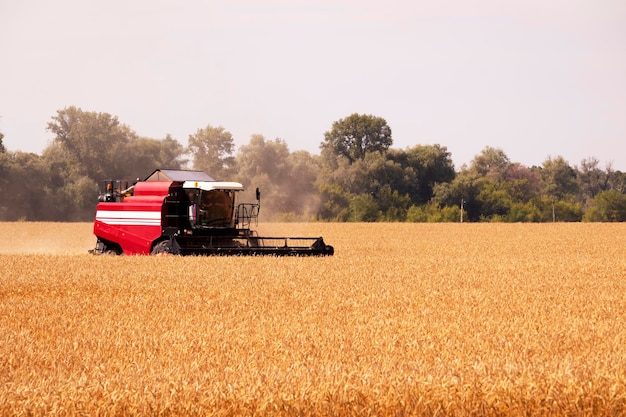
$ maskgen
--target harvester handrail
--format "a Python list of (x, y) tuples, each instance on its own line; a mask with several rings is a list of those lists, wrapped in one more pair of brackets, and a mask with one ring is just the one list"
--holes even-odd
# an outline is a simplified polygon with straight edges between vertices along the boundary
[(259, 204), (255, 203), (240, 203), (237, 207), (237, 216), (236, 221), (238, 228), (243, 229), (249, 229), (253, 220), (256, 227), (258, 224)]

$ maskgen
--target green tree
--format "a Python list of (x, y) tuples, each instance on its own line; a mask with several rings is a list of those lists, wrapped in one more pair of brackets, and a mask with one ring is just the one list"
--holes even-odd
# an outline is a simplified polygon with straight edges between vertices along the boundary
[(60, 189), (53, 190), (53, 196), (59, 207), (67, 207), (64, 211), (56, 216), (64, 221), (92, 221), (94, 215), (97, 202), (98, 188), (97, 182), (86, 176), (80, 176), (74, 178), (68, 179)]
[(540, 218), (542, 222), (553, 222), (557, 221), (562, 222), (580, 222), (583, 218), (583, 210), (581, 204), (577, 202), (572, 198), (557, 200), (553, 197), (548, 195), (542, 195), (540, 198), (533, 202), (541, 214)]
[(541, 185), (539, 175), (536, 171), (530, 169), (518, 163), (510, 163), (504, 174), (504, 180), (503, 187), (511, 197), (513, 202), (517, 202), (526, 203), (538, 197), (541, 191)]
[(252, 135), (249, 143), (240, 147), (236, 157), (238, 170), (237, 178), (248, 190), (241, 198), (248, 200), (252, 199), (254, 189), (258, 187), (262, 190), (262, 210), (264, 219), (279, 220), (306, 219), (314, 216), (320, 204), (316, 191), (315, 183), (319, 167), (318, 161), (307, 152), (301, 151), (291, 154), (283, 139), (267, 140), (261, 135)]
[(355, 222), (375, 222), (379, 220), (381, 213), (377, 204), (374, 198), (371, 194), (361, 194), (353, 197), (350, 201), (348, 207), (348, 221)]
[(318, 212), (318, 218), (323, 220), (334, 221), (347, 221), (349, 216), (348, 207), (352, 196), (344, 190), (340, 184), (332, 182), (318, 182), (317, 185), (320, 201), (320, 206)]
[(353, 172), (353, 178), (352, 183), (354, 187), (351, 191), (356, 194), (365, 193), (372, 193), (378, 202), (386, 197), (380, 190), (390, 189), (395, 190), (399, 189), (404, 191), (405, 186), (404, 171), (403, 167), (398, 163), (377, 152), (370, 152), (362, 159), (347, 167)]
[(618, 171), (611, 171), (610, 176), (610, 188), (618, 191), (621, 193), (626, 193), (626, 172)]
[(339, 155), (347, 158), (350, 163), (364, 158), (367, 153), (372, 152), (385, 152), (392, 144), (392, 139), (391, 130), (385, 119), (369, 115), (361, 115), (355, 113), (347, 117), (334, 122), (330, 131), (324, 132), (324, 141), (321, 145), (322, 149), (329, 149), (335, 155)]
[(399, 163), (403, 170), (401, 178), (405, 181), (401, 186), (394, 187), (401, 193), (408, 193), (411, 199), (414, 204), (423, 204), (429, 201), (433, 197), (435, 185), (439, 183), (447, 183), (453, 180), (456, 174), (450, 153), (445, 146), (436, 145), (417, 145), (407, 149), (407, 151), (391, 150), (387, 153), (389, 158), (394, 161)]
[(557, 217), (556, 203), (560, 201), (573, 201), (578, 190), (575, 171), (563, 157), (559, 156), (554, 158), (550, 157), (544, 162), (540, 172), (542, 183), (542, 193), (551, 200), (552, 210), (552, 221), (566, 221), (565, 219)]
[(389, 187), (384, 187), (378, 194), (376, 200), (381, 213), (379, 220), (388, 222), (397, 221), (405, 221), (408, 209), (411, 204), (411, 198), (406, 194), (402, 195), (396, 190)]
[(125, 152), (123, 158), (125, 161), (126, 170), (124, 179), (133, 180), (137, 178), (142, 179), (158, 168), (176, 169), (180, 169), (185, 162), (182, 156), (184, 150), (182, 145), (168, 134), (163, 140), (139, 137), (130, 141), (125, 146)]
[(237, 154), (236, 161), (238, 169), (238, 175), (241, 181), (249, 184), (251, 180), (260, 175), (267, 175), (270, 180), (275, 184), (286, 180), (289, 169), (288, 163), (289, 151), (288, 147), (284, 140), (278, 138), (274, 140), (267, 140), (260, 134), (252, 135), (248, 144), (241, 146)]
[[(404, 190), (404, 172), (400, 164), (389, 159), (383, 154), (376, 152), (369, 152), (362, 158), (350, 164), (348, 160), (342, 157), (335, 160), (331, 159), (330, 164), (324, 165), (320, 171), (317, 183), (321, 201), (325, 214), (319, 213), (323, 218), (332, 219), (343, 216), (344, 209), (348, 208), (349, 202), (357, 196), (364, 195), (371, 197), (384, 213), (383, 217), (389, 215), (398, 221), (398, 216), (403, 217), (406, 210), (404, 200), (406, 193), (398, 192), (398, 188)], [(361, 199), (352, 204), (351, 213), (355, 210), (354, 204), (361, 205), (365, 202)], [(343, 201), (346, 205), (342, 207), (336, 204)], [(325, 198), (330, 198), (332, 202), (326, 203)], [(333, 207), (332, 212), (328, 211), (329, 207)], [(333, 193), (327, 192), (333, 189)], [(354, 220), (354, 214), (350, 216)]]
[(67, 150), (59, 143), (54, 142), (45, 149), (41, 158), (47, 172), (48, 182), (50, 188), (48, 198), (49, 206), (48, 212), (51, 217), (47, 220), (64, 221), (92, 221), (97, 201), (99, 181), (88, 177), (77, 170), (71, 158), (67, 158)]
[(477, 197), (481, 208), (480, 220), (485, 221), (504, 221), (510, 210), (513, 203), (509, 194), (498, 184), (482, 177), (481, 182), (480, 191)]
[(522, 203), (524, 202), (516, 202), (511, 204), (508, 215), (502, 220), (509, 222), (541, 222), (542, 220), (541, 211), (534, 203), (530, 202)]
[(235, 173), (235, 158), (233, 155), (235, 147), (232, 135), (222, 127), (214, 127), (208, 124), (205, 128), (197, 130), (195, 134), (189, 136), (188, 145), (188, 149), (192, 156), (194, 169), (205, 171), (207, 173), (217, 180), (231, 180)]
[[(333, 190), (340, 190), (343, 195), (342, 199), (337, 199), (337, 193), (325, 194), (319, 187), (322, 203), (327, 196), (334, 201), (349, 201), (356, 196), (366, 194), (371, 195), (381, 212), (380, 220), (396, 221), (405, 219), (409, 205), (424, 203), (433, 196), (435, 186), (441, 182), (450, 181), (455, 176), (454, 168), (447, 149), (438, 145), (419, 145), (404, 151), (390, 148), (384, 152), (373, 151), (366, 153), (363, 157), (352, 162), (343, 155), (336, 155), (327, 148), (322, 149), (321, 168), (318, 184), (334, 184)], [(330, 218), (336, 218), (343, 209), (333, 203), (334, 211), (330, 213)]]
[[(440, 222), (459, 222), (461, 218), (461, 211), (459, 207), (445, 206), (447, 207), (440, 207), (435, 202), (422, 205), (413, 205), (408, 209), (407, 216), (407, 221), (412, 222), (427, 222), (431, 223)], [(467, 213), (463, 212), (464, 219), (467, 217)]]
[(166, 137), (160, 140), (154, 140), (156, 145), (158, 142), (157, 162), (158, 166), (171, 169), (181, 169), (188, 161), (183, 157), (184, 149), (180, 143), (169, 134), (167, 134)]
[(120, 124), (117, 118), (106, 113), (87, 112), (75, 107), (68, 107), (57, 112), (48, 125), (48, 130), (56, 134), (54, 141), (43, 151), (42, 160), (46, 167), (50, 193), (49, 200), (54, 202), (47, 212), (58, 211), (55, 220), (90, 220), (96, 203), (98, 185), (104, 179), (108, 178), (132, 180), (136, 178), (143, 178), (157, 168), (180, 168), (185, 162), (182, 158), (183, 147), (169, 135), (161, 140), (146, 138), (139, 138), (128, 126)]
[(593, 200), (590, 207), (585, 214), (583, 218), (584, 221), (601, 222), (622, 222), (626, 221), (626, 195), (616, 190), (607, 190), (599, 193)]
[(377, 163), (370, 160), (369, 161), (359, 160), (352, 164), (345, 158), (337, 158), (332, 165), (327, 165), (323, 163), (320, 173), (319, 179), (321, 183), (336, 184), (346, 193), (354, 195), (373, 192), (377, 185), (371, 183), (371, 178), (368, 173), (368, 169), (371, 165)]
[(599, 194), (610, 190), (614, 190), (621, 194), (625, 193), (626, 174), (614, 170), (611, 163), (607, 164), (604, 170), (599, 167), (599, 161), (594, 157), (581, 160), (580, 167), (576, 167), (576, 175), (579, 191), (577, 201), (581, 202), (586, 210), (591, 210), (595, 214), (598, 208), (595, 199)]
[(132, 139), (136, 138), (136, 134), (128, 127), (120, 124), (117, 118), (106, 113), (86, 112), (72, 106), (59, 111), (48, 124), (48, 130), (56, 135), (54, 141), (62, 145), (74, 167), (81, 175), (85, 175), (94, 180), (100, 180), (114, 175), (121, 178), (125, 177), (128, 170), (124, 156), (126, 151), (125, 147)]
[(452, 181), (434, 184), (432, 201), (440, 207), (458, 207), (462, 204), (467, 213), (464, 218), (470, 221), (528, 221), (538, 218), (538, 210), (532, 202), (540, 196), (541, 185), (538, 173), (518, 163), (512, 163), (508, 157), (501, 149), (486, 147), (472, 161), (469, 167), (463, 166), (461, 170)]
[(581, 161), (580, 166), (576, 168), (576, 177), (578, 184), (580, 200), (585, 206), (587, 202), (594, 199), (597, 194), (607, 189), (609, 178), (606, 172), (599, 168), (599, 161), (595, 158), (586, 158)]
[(433, 197), (430, 201), (439, 207), (460, 207), (462, 203), (464, 210), (464, 220), (474, 222), (480, 220), (482, 206), (481, 201), (478, 197), (481, 191), (481, 187), (484, 182), (475, 173), (464, 166), (451, 182), (447, 183), (437, 183), (433, 188)]
[(515, 172), (514, 166), (506, 155), (501, 149), (486, 147), (477, 155), (472, 160), (469, 167), (463, 166), (460, 172), (456, 173), (449, 182), (445, 181), (435, 183), (432, 188), (432, 197), (431, 201), (439, 207), (452, 207), (452, 213), (457, 212), (462, 204), (464, 211), (464, 221), (487, 221), (502, 220), (508, 214), (512, 201), (507, 180), (507, 174)]
[(507, 172), (511, 163), (509, 158), (502, 149), (487, 146), (470, 162), (470, 170), (474, 172), (477, 176), (482, 177), (494, 182), (500, 182), (505, 181)]
[(0, 219), (5, 221), (26, 220), (52, 220), (56, 208), (50, 202), (49, 194), (50, 190), (46, 166), (39, 155), (33, 153), (19, 152), (5, 152), (0, 154), (0, 166), (3, 174), (1, 184), (4, 198), (0, 199)]
[(544, 161), (541, 171), (541, 178), (543, 185), (543, 190), (545, 194), (558, 200), (566, 199), (575, 195), (579, 189), (576, 180), (576, 172), (563, 157), (558, 156), (554, 158), (551, 157)]

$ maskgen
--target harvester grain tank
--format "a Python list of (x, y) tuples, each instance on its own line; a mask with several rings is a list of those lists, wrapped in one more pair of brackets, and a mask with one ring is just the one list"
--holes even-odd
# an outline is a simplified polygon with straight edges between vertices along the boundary
[(204, 172), (198, 171), (157, 169), (143, 181), (138, 181), (130, 187), (125, 187), (121, 180), (105, 180), (106, 191), (100, 195), (94, 222), (94, 233), (97, 238), (96, 247), (89, 252), (96, 254), (169, 254), (192, 255), (272, 255), (321, 256), (334, 254), (333, 247), (325, 243), (322, 237), (263, 237), (250, 227), (257, 224), (260, 207), (260, 191), (256, 190), (257, 203), (237, 203), (237, 194), (245, 189), (241, 183), (216, 181)]

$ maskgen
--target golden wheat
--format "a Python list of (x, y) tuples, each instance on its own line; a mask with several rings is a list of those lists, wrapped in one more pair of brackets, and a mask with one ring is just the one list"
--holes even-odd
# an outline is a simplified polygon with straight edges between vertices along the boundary
[(0, 415), (122, 415), (126, 414), (237, 415), (624, 415), (626, 410), (626, 224), (273, 224), (261, 226), (262, 235), (321, 235), (336, 249), (334, 258), (222, 257), (92, 257), (85, 252), (95, 243), (90, 224), (0, 223)]

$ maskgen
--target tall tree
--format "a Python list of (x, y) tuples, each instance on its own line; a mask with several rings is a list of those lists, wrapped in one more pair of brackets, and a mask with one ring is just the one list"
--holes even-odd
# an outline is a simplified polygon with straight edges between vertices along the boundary
[(125, 146), (126, 150), (125, 157), (127, 166), (129, 170), (125, 177), (130, 180), (137, 178), (142, 179), (157, 168), (180, 169), (185, 161), (182, 158), (183, 150), (183, 146), (168, 134), (165, 139), (138, 138), (131, 141)]
[(519, 202), (526, 203), (539, 196), (541, 189), (539, 174), (535, 171), (518, 163), (510, 163), (504, 174), (505, 183), (503, 185), (514, 201)]
[(281, 139), (266, 141), (262, 135), (256, 134), (251, 136), (249, 144), (241, 146), (237, 155), (238, 179), (249, 190), (242, 195), (247, 201), (252, 199), (252, 190), (257, 187), (261, 189), (264, 196), (262, 206), (264, 218), (274, 219), (279, 214), (289, 211), (289, 199), (288, 195), (290, 182), (289, 150), (286, 143)]
[(372, 152), (384, 152), (393, 144), (391, 130), (385, 119), (369, 115), (361, 115), (356, 113), (334, 122), (330, 131), (324, 133), (324, 141), (321, 146), (322, 149), (329, 149), (336, 155), (340, 155), (346, 157), (351, 163), (364, 158), (367, 153)]
[(576, 177), (579, 189), (579, 200), (586, 206), (601, 192), (609, 189), (612, 171), (611, 167), (609, 164), (606, 171), (599, 168), (599, 162), (595, 157), (591, 157), (582, 160), (579, 167), (576, 167)]
[(72, 159), (67, 157), (67, 152), (59, 142), (53, 142), (44, 151), (41, 158), (46, 167), (47, 179), (50, 188), (48, 198), (48, 213), (53, 217), (49, 220), (62, 221), (88, 221), (93, 219), (94, 210), (97, 201), (99, 180), (92, 179), (77, 170)]
[(401, 162), (405, 170), (405, 175), (412, 173), (417, 177), (413, 185), (414, 190), (409, 193), (414, 204), (423, 204), (429, 201), (433, 196), (433, 191), (436, 183), (447, 183), (453, 180), (455, 176), (455, 171), (451, 156), (446, 147), (438, 144), (432, 145), (416, 145), (404, 151), (388, 152), (389, 156), (393, 159)]
[(87, 112), (72, 106), (59, 111), (48, 124), (48, 130), (56, 135), (54, 141), (60, 144), (66, 152), (67, 156), (81, 175), (85, 175), (95, 180), (100, 180), (113, 175), (124, 177), (128, 168), (124, 162), (125, 147), (131, 139), (136, 138), (136, 134), (128, 127), (120, 124), (117, 118), (107, 113)]
[(316, 192), (315, 183), (320, 169), (318, 158), (305, 151), (290, 153), (286, 143), (280, 139), (267, 141), (262, 135), (252, 135), (248, 144), (241, 146), (237, 155), (238, 180), (244, 184), (248, 190), (241, 198), (250, 201), (253, 197), (252, 191), (257, 187), (262, 190), (263, 200), (262, 205), (263, 219), (292, 220), (296, 219), (305, 220), (315, 217), (319, 208), (319, 198)]
[(557, 202), (564, 200), (573, 200), (577, 192), (578, 188), (576, 180), (576, 172), (561, 155), (556, 157), (550, 157), (544, 161), (541, 171), (541, 178), (543, 186), (543, 194), (551, 201), (552, 217), (552, 222), (557, 220), (556, 212)]
[(474, 172), (464, 165), (452, 181), (438, 183), (434, 186), (432, 202), (442, 207), (462, 207), (467, 216), (465, 221), (479, 221), (481, 217), (482, 203), (479, 198), (483, 185), (480, 177)]
[(504, 180), (508, 169), (511, 163), (509, 158), (502, 149), (487, 146), (482, 150), (480, 154), (476, 155), (470, 164), (470, 169), (480, 177), (484, 177), (492, 181), (500, 182)]
[(32, 220), (54, 220), (55, 205), (50, 203), (48, 177), (46, 167), (39, 155), (33, 153), (19, 152), (5, 152), (0, 155), (0, 163), (3, 167), (1, 183), (3, 195), (9, 197), (0, 199), (0, 220), (14, 221), (19, 219)]
[(165, 135), (167, 136), (159, 141), (159, 150), (157, 159), (159, 166), (175, 169), (179, 169), (187, 163), (187, 160), (183, 158), (184, 148), (180, 143), (169, 134)]
[(622, 193), (626, 193), (626, 172), (619, 171), (613, 171), (612, 168), (607, 168), (607, 170), (610, 169), (609, 175), (610, 179), (610, 188), (616, 190)]
[(547, 195), (557, 200), (561, 200), (574, 197), (578, 190), (578, 185), (576, 181), (576, 172), (561, 155), (556, 157), (550, 157), (544, 161), (541, 171), (541, 178), (543, 185), (543, 192)]
[(235, 158), (233, 154), (235, 147), (232, 135), (222, 127), (214, 127), (208, 124), (205, 128), (196, 130), (196, 133), (189, 136), (188, 149), (192, 156), (194, 169), (205, 171), (214, 178), (218, 180), (230, 180), (235, 172)]
[(240, 179), (246, 183), (257, 176), (263, 175), (267, 175), (269, 180), (276, 184), (281, 183), (287, 180), (287, 174), (289, 170), (288, 159), (290, 153), (287, 145), (285, 141), (279, 138), (272, 140), (267, 140), (260, 134), (252, 135), (248, 144), (241, 146), (237, 155), (237, 163)]

